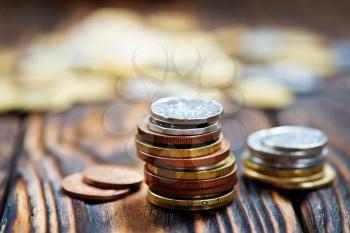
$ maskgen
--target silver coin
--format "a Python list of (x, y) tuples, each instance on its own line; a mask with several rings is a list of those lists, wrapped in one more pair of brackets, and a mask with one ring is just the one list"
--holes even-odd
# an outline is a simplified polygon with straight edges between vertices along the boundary
[(223, 112), (223, 108), (220, 104), (213, 100), (209, 100), (198, 98), (172, 97), (169, 97), (158, 100), (151, 105), (151, 114), (153, 119), (173, 124), (197, 124), (212, 123), (217, 121), (220, 119)]
[(152, 121), (152, 123), (160, 126), (166, 128), (184, 129), (205, 128), (204, 127), (211, 125), (207, 123), (201, 124), (173, 124), (166, 122), (155, 119), (151, 117), (149, 117), (149, 121)]
[(221, 128), (221, 124), (218, 122), (215, 123), (211, 125), (205, 127), (195, 128), (190, 128), (186, 129), (182, 128), (171, 128), (165, 127), (155, 123), (152, 119), (151, 117), (150, 120), (148, 124), (149, 129), (155, 132), (163, 134), (174, 135), (180, 136), (181, 135), (188, 135), (186, 136), (204, 134), (209, 133), (213, 131), (218, 130)]
[(307, 164), (311, 163), (311, 164), (318, 161), (323, 161), (327, 155), (328, 153), (328, 148), (324, 148), (321, 153), (311, 157), (289, 156), (281, 155), (270, 155), (259, 153), (252, 153), (253, 156), (257, 157), (262, 160), (266, 161), (268, 163), (281, 163), (285, 164), (294, 163), (303, 163)]
[(311, 128), (306, 127), (294, 126), (283, 126), (281, 127), (276, 127), (268, 130), (268, 134), (262, 140), (263, 144), (272, 148), (282, 151), (298, 151), (317, 150), (325, 146), (328, 140), (327, 136), (319, 130)]
[(248, 159), (255, 163), (259, 164), (263, 166), (274, 168), (289, 169), (308, 168), (323, 164), (325, 160), (326, 154), (322, 154), (319, 156), (315, 158), (311, 159), (302, 159), (291, 162), (285, 162), (281, 161), (281, 162), (272, 161), (268, 161), (261, 158), (251, 153)]
[[(321, 153), (324, 146), (323, 142), (318, 145), (322, 145), (318, 147), (313, 143), (308, 143), (300, 144), (293, 142), (291, 138), (287, 138), (280, 137), (282, 138), (273, 137), (276, 141), (272, 140), (268, 141), (269, 140), (265, 141), (266, 138), (272, 137), (271, 130), (273, 133), (273, 129), (277, 129), (277, 132), (279, 127), (271, 129), (261, 130), (256, 132), (250, 135), (247, 140), (247, 144), (250, 150), (254, 153), (260, 154), (264, 154), (267, 156), (280, 156), (289, 157), (308, 158), (317, 156)], [(306, 148), (305, 144), (309, 145), (309, 149), (307, 151)], [(288, 140), (288, 142), (284, 142), (283, 140)], [(277, 141), (281, 142), (278, 145)], [(299, 149), (304, 148), (303, 151)]]
[(322, 80), (317, 73), (303, 66), (290, 62), (284, 62), (286, 61), (265, 65), (258, 65), (249, 67), (244, 73), (243, 76), (248, 78), (258, 76), (276, 82), (278, 82), (287, 86), (295, 93), (301, 95), (305, 95), (313, 93), (317, 91), (321, 88), (322, 84)]

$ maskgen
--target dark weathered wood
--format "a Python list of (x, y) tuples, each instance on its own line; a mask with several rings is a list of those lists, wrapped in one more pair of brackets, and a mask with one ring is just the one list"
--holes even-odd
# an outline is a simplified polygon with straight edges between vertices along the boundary
[(283, 111), (279, 116), (279, 120), (281, 124), (300, 124), (318, 128), (324, 131), (328, 134), (330, 151), (328, 161), (334, 166), (337, 171), (338, 175), (337, 179), (331, 187), (321, 189), (316, 191), (308, 192), (301, 192), (297, 194), (295, 201), (300, 212), (300, 218), (302, 219), (304, 230), (311, 232), (350, 232), (350, 187), (349, 189), (350, 175), (350, 113), (349, 109), (350, 103), (350, 89), (349, 80), (346, 76), (340, 79), (332, 80), (322, 94), (303, 99), (290, 109)]
[(6, 193), (8, 189), (8, 185), (11, 174), (16, 157), (16, 149), (19, 150), (21, 146), (21, 142), (22, 130), (20, 122), (21, 119), (18, 116), (10, 115), (8, 116), (0, 116), (0, 215), (2, 215), (4, 203), (6, 197)]
[[(123, 231), (132, 232), (155, 232), (159, 231), (174, 232), (214, 232), (219, 231), (232, 232), (299, 232), (301, 229), (291, 203), (286, 197), (273, 190), (262, 187), (250, 181), (240, 179), (236, 200), (228, 207), (206, 212), (191, 213), (163, 210), (152, 206), (145, 201), (146, 185), (141, 190), (123, 199), (103, 204), (93, 204), (70, 198), (60, 191), (60, 182), (63, 176), (80, 171), (86, 166), (93, 163), (106, 161), (111, 161), (110, 157), (115, 156), (114, 163), (129, 161), (128, 165), (142, 170), (142, 163), (127, 154), (120, 153), (111, 155), (109, 150), (97, 157), (82, 149), (78, 144), (86, 132), (85, 126), (89, 126), (97, 131), (104, 132), (103, 125), (95, 117), (106, 109), (99, 107), (86, 107), (80, 106), (66, 113), (45, 116), (39, 115), (31, 115), (27, 121), (27, 129), (24, 140), (24, 150), (16, 164), (16, 174), (14, 183), (11, 187), (2, 221), (2, 225), (5, 231), (29, 231), (34, 230), (38, 232), (52, 231), (105, 232)], [(244, 139), (248, 133), (254, 130), (270, 126), (267, 118), (258, 111), (245, 110), (238, 119), (224, 120), (224, 131), (237, 154), (238, 159), (244, 145)], [(119, 151), (127, 145), (134, 135), (126, 135), (130, 140), (123, 140), (124, 145), (118, 143), (118, 138), (106, 135), (102, 139), (94, 142), (89, 146), (99, 152), (108, 143), (117, 142), (111, 147), (111, 151)]]

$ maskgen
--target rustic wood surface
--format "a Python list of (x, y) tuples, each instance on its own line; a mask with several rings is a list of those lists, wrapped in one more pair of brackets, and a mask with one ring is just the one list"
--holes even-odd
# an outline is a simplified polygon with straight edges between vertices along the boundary
[[(239, 177), (239, 185), (236, 199), (230, 206), (211, 211), (192, 213), (163, 210), (149, 205), (145, 200), (145, 186), (139, 191), (119, 200), (106, 203), (89, 203), (70, 198), (61, 191), (60, 183), (63, 177), (69, 174), (81, 171), (88, 165), (98, 163), (111, 163), (127, 165), (142, 170), (142, 165), (135, 156), (133, 142), (136, 122), (130, 119), (127, 114), (116, 118), (120, 125), (124, 125), (126, 134), (114, 136), (106, 131), (103, 122), (103, 113), (113, 102), (100, 105), (78, 106), (64, 113), (26, 114), (13, 113), (0, 115), (0, 232), (350, 232), (350, 109), (350, 81), (345, 74), (327, 82), (320, 94), (301, 98), (289, 109), (273, 112), (245, 109), (234, 119), (225, 119), (223, 123), (224, 134), (229, 139), (240, 166), (245, 137), (252, 131), (277, 125), (291, 124), (306, 125), (322, 129), (330, 136), (330, 155), (328, 160), (337, 170), (338, 178), (331, 187), (309, 192), (289, 192), (273, 189)], [(234, 22), (243, 22), (253, 24), (273, 24), (301, 26), (336, 36), (349, 35), (349, 1), (313, 0), (307, 1), (299, 0), (294, 2), (246, 0), (231, 2), (223, 0), (217, 1), (203, 0), (205, 1), (178, 1), (160, 2), (152, 1), (147, 4), (135, 0), (126, 5), (134, 8), (149, 11), (165, 9), (187, 11), (200, 17), (207, 27)], [(0, 43), (5, 44), (16, 44), (20, 46), (26, 43), (30, 37), (39, 31), (52, 29), (70, 20), (74, 21), (74, 16), (102, 4), (97, 1), (42, 1), (9, 0), (1, 2), (0, 15)], [(148, 103), (139, 103), (134, 106), (141, 114), (147, 113)]]

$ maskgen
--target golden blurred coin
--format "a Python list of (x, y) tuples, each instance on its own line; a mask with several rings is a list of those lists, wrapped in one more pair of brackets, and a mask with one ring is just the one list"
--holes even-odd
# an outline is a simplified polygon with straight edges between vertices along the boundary
[(217, 152), (221, 147), (222, 141), (223, 141), (221, 136), (218, 140), (211, 144), (200, 147), (183, 149), (159, 147), (146, 143), (142, 141), (138, 138), (135, 139), (137, 149), (142, 152), (152, 155), (156, 155), (160, 157), (179, 158), (193, 158), (202, 156)]
[(263, 166), (259, 164), (255, 163), (250, 160), (246, 158), (244, 158), (244, 167), (262, 174), (272, 176), (284, 178), (295, 177), (301, 177), (313, 175), (313, 174), (321, 172), (323, 169), (323, 165), (321, 165), (309, 168), (295, 169), (277, 169)]
[(234, 198), (234, 190), (231, 191), (221, 196), (205, 199), (175, 199), (167, 197), (162, 196), (155, 193), (150, 190), (148, 190), (147, 200), (152, 204), (161, 207), (170, 209), (185, 210), (189, 210), (193, 211), (200, 210), (206, 210), (220, 207), (228, 204), (232, 202)]
[[(328, 164), (325, 164), (324, 167), (323, 175), (320, 178), (316, 179), (313, 177), (309, 179), (296, 181), (297, 180), (289, 179), (279, 179), (279, 178), (261, 174), (253, 170), (252, 170), (245, 168), (243, 172), (245, 176), (258, 181), (272, 185), (276, 187), (288, 189), (313, 189), (321, 187), (331, 183), (335, 178), (336, 176), (335, 169)], [(302, 177), (298, 177), (299, 180)]]
[(122, 189), (118, 190), (110, 189), (102, 189), (97, 187), (91, 186), (83, 182), (83, 177), (81, 173), (77, 173), (68, 176), (63, 179), (62, 184), (62, 188), (64, 192), (71, 196), (86, 200), (97, 201), (108, 201), (117, 199), (122, 197), (129, 193), (131, 191), (128, 189)]
[(136, 171), (130, 168), (117, 166), (105, 165), (95, 165), (90, 167), (89, 167), (83, 172), (83, 176), (84, 182), (97, 187), (106, 188), (134, 188), (139, 187), (143, 180), (143, 176)]
[(0, 73), (7, 73), (13, 71), (13, 69), (14, 69), (19, 56), (19, 54), (17, 50), (13, 47), (0, 47)]
[(257, 108), (270, 109), (277, 109), (286, 107), (293, 103), (295, 98), (292, 92), (285, 86), (276, 82), (272, 82), (271, 79), (265, 79), (262, 77), (252, 77), (244, 79), (239, 83), (238, 87), (230, 91), (230, 96), (235, 99), (241, 101), (243, 94), (244, 103), (248, 106)]
[(145, 164), (145, 169), (147, 169), (153, 173), (159, 176), (171, 179), (192, 180), (212, 179), (226, 175), (230, 173), (231, 171), (236, 170), (235, 157), (232, 153), (228, 158), (218, 164), (206, 167), (202, 167), (190, 169), (176, 169), (160, 167), (156, 167), (150, 164)]

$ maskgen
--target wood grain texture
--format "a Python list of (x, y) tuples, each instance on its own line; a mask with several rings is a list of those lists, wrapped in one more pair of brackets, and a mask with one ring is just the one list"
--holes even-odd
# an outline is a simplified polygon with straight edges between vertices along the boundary
[[(65, 113), (51, 115), (35, 115), (29, 116), (26, 122), (26, 130), (24, 140), (24, 148), (16, 164), (16, 175), (7, 200), (2, 221), (2, 229), (6, 232), (24, 232), (28, 231), (45, 232), (194, 232), (302, 232), (291, 203), (285, 195), (240, 178), (236, 200), (229, 206), (216, 210), (204, 212), (190, 213), (164, 210), (150, 205), (145, 200), (146, 188), (144, 184), (141, 190), (125, 198), (112, 202), (96, 204), (73, 199), (61, 192), (60, 185), (63, 176), (76, 172), (82, 171), (86, 166), (96, 163), (114, 163), (132, 166), (142, 171), (142, 163), (127, 153), (119, 153), (127, 149), (130, 140), (134, 138), (134, 134), (127, 134), (123, 136), (122, 143), (117, 141), (122, 135), (112, 136), (106, 133), (101, 139), (90, 144), (88, 148), (96, 148), (92, 151), (100, 151), (99, 155), (94, 155), (81, 147), (80, 142), (86, 138), (94, 136), (98, 139), (102, 134), (95, 134), (105, 130), (101, 120), (96, 120), (96, 116), (103, 117), (104, 108), (100, 106), (79, 106)], [(247, 133), (262, 128), (269, 127), (269, 122), (265, 115), (257, 111), (246, 110), (236, 119), (227, 119), (223, 121), (224, 133), (230, 141), (237, 155), (240, 164), (240, 156)], [(85, 129), (86, 125), (92, 128), (92, 132)], [(107, 144), (108, 150), (103, 150)], [(117, 150), (118, 153), (110, 153)]]
[(322, 94), (303, 99), (290, 109), (284, 111), (279, 114), (278, 119), (281, 124), (293, 124), (304, 125), (320, 129), (327, 133), (329, 137), (329, 144), (330, 152), (328, 156), (328, 160), (335, 168), (337, 172), (337, 179), (331, 187), (326, 188), (310, 192), (301, 192), (297, 194), (295, 202), (300, 208), (300, 216), (303, 222), (304, 230), (310, 232), (349, 232), (350, 224), (350, 190), (349, 186), (350, 178), (350, 133), (350, 111), (346, 106), (350, 106), (350, 83), (347, 77), (333, 80), (327, 85), (327, 89), (323, 90)]
[(20, 117), (12, 115), (6, 116), (0, 116), (0, 214), (3, 211), (4, 201), (6, 197), (9, 182), (11, 174), (16, 157), (16, 151), (20, 149), (20, 144), (22, 133), (21, 121)]

